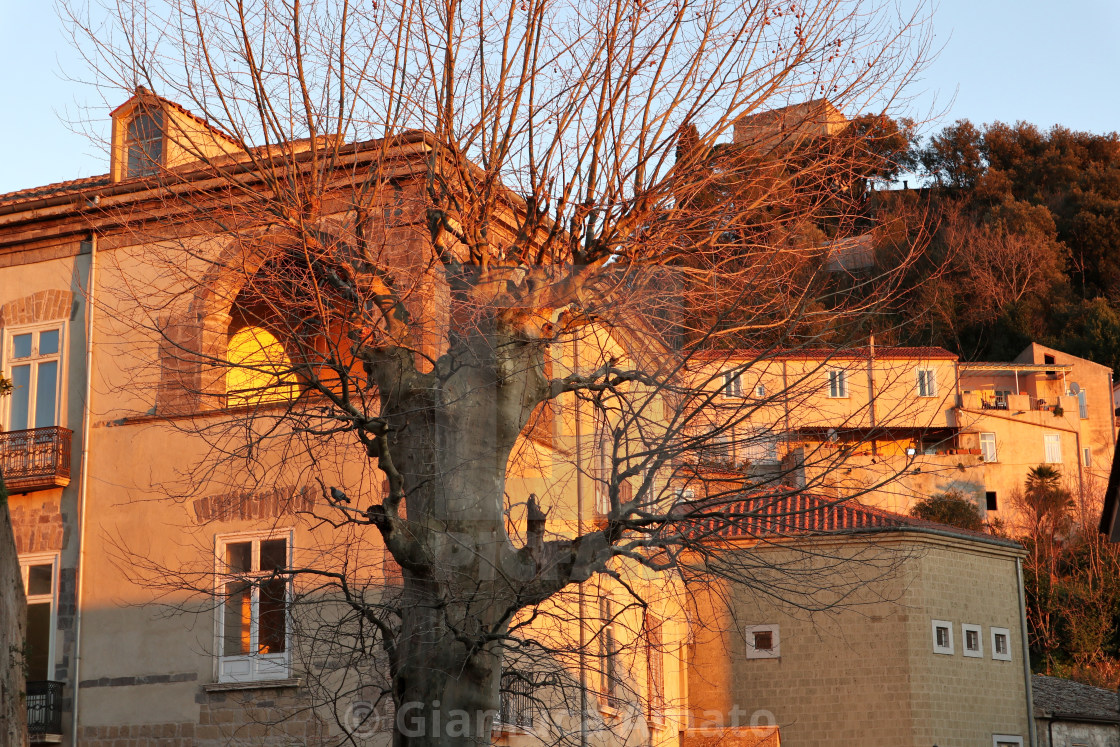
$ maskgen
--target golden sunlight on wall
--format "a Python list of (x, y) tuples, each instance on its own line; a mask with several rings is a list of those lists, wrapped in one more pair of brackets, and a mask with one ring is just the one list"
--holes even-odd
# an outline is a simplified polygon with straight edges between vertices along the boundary
[(291, 364), (280, 341), (264, 328), (250, 326), (242, 329), (231, 336), (228, 344), (227, 359), (230, 365), (226, 377), (227, 405), (234, 406), (279, 401), (294, 398), (297, 393), (297, 385), (291, 382)]

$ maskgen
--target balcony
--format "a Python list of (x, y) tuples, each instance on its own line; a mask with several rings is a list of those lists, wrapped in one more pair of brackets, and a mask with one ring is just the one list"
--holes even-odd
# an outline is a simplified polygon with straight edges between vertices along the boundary
[(13, 494), (68, 486), (70, 481), (71, 469), (71, 451), (72, 431), (58, 426), (0, 433), (0, 465), (8, 491)]
[(511, 727), (516, 727), (520, 729), (531, 729), (533, 725), (533, 687), (527, 674), (516, 672), (508, 672), (502, 675), (500, 691), (500, 705), (495, 724), (496, 728)]
[(61, 743), (62, 729), (62, 703), (63, 683), (55, 681), (27, 681), (26, 687), (27, 724), (29, 739), (32, 744)]

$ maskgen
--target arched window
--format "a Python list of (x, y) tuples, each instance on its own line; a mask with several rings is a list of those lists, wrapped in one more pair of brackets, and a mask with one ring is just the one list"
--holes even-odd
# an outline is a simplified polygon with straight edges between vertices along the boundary
[(154, 175), (162, 162), (163, 152), (163, 118), (160, 112), (138, 114), (128, 122), (126, 137), (127, 160), (126, 171), (127, 178)]
[(229, 366), (226, 376), (227, 406), (234, 406), (256, 404), (286, 400), (295, 397), (299, 391), (291, 371), (291, 363), (280, 341), (268, 331), (260, 327), (247, 326), (230, 336), (227, 351), (227, 362)]

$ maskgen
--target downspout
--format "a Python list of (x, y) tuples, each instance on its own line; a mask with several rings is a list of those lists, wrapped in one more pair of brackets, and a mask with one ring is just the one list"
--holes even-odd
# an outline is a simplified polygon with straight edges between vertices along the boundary
[(77, 541), (78, 545), (75, 615), (75, 629), (71, 735), (73, 744), (78, 745), (80, 676), (81, 656), (81, 626), (83, 605), (86, 516), (86, 511), (89, 482), (88, 472), (92, 410), (91, 403), (94, 320), (97, 263), (97, 233), (91, 233), (89, 276), (87, 280), (86, 315), (86, 334), (85, 387), (80, 466), (81, 475), (79, 488)]
[(1029, 741), (1030, 747), (1037, 747), (1037, 736), (1033, 713), (1033, 699), (1029, 653), (1027, 619), (1025, 605), (1025, 594), (1021, 558), (1015, 559), (1018, 584), (1017, 588), (1020, 613), (1020, 618), (1025, 689), (1029, 734)]
[(868, 388), (869, 398), (869, 414), (870, 418), (872, 455), (878, 457), (877, 442), (875, 429), (877, 425), (876, 412), (876, 397), (874, 375), (873, 371), (875, 351), (875, 338), (873, 334), (869, 336), (869, 353), (867, 369)]
[[(588, 645), (585, 621), (585, 582), (581, 581), (578, 586), (578, 609), (580, 646), (579, 651), (580, 709), (580, 746), (585, 747), (588, 743), (588, 734), (589, 728), (587, 711), (588, 707), (586, 650)], [(577, 537), (582, 536), (584, 529), (584, 504), (582, 430), (580, 400), (576, 395), (574, 411), (575, 424), (574, 425), (576, 464)], [(580, 361), (578, 335), (573, 338), (573, 371), (579, 371)]]

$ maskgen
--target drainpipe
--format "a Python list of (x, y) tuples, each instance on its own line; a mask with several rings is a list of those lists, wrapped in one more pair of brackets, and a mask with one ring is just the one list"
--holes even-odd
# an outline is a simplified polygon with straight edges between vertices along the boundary
[(1025, 692), (1029, 733), (1029, 741), (1030, 747), (1037, 747), (1037, 736), (1033, 713), (1033, 699), (1029, 651), (1027, 620), (1025, 605), (1025, 594), (1021, 558), (1015, 558), (1017, 577), (1017, 587), (1020, 617), (1023, 663), (1025, 682)]
[[(585, 747), (588, 743), (588, 734), (589, 728), (587, 711), (588, 707), (586, 650), (588, 645), (585, 621), (585, 581), (578, 584), (578, 608), (580, 645), (579, 653), (580, 705), (580, 746)], [(583, 535), (584, 527), (583, 445), (580, 401), (578, 395), (575, 399), (574, 415), (575, 421), (574, 427), (576, 462), (577, 537)], [(578, 371), (580, 363), (579, 335), (573, 337), (573, 371)]]
[(872, 438), (872, 455), (878, 457), (877, 444), (877, 439), (875, 430), (877, 425), (876, 410), (876, 397), (874, 375), (873, 371), (875, 352), (875, 338), (873, 334), (869, 336), (869, 354), (867, 368), (868, 389), (869, 397), (869, 413)]
[(80, 479), (78, 509), (78, 530), (77, 534), (78, 552), (76, 567), (75, 641), (74, 648), (71, 743), (78, 744), (81, 649), (81, 625), (83, 605), (86, 516), (86, 509), (89, 484), (88, 472), (92, 410), (91, 403), (93, 344), (97, 260), (97, 233), (91, 233), (89, 276), (87, 280), (85, 385), (80, 464)]

